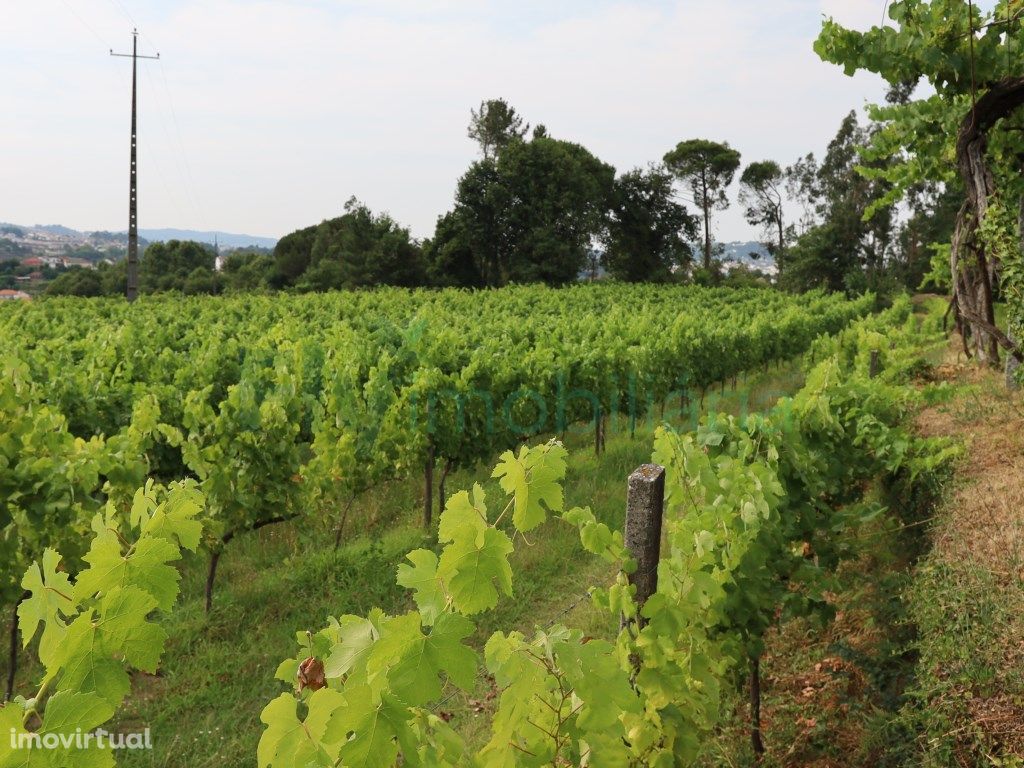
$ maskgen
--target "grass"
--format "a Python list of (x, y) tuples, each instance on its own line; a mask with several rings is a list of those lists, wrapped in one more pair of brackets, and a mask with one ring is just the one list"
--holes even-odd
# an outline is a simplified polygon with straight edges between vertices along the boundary
[[(182, 599), (165, 625), (170, 637), (158, 676), (138, 674), (114, 731), (150, 728), (155, 749), (119, 754), (120, 764), (131, 768), (208, 768), (252, 763), (262, 728), (258, 713), (285, 688), (273, 675), (280, 661), (296, 654), (296, 632), (320, 629), (332, 615), (364, 614), (375, 605), (394, 613), (412, 608), (408, 595), (395, 585), (395, 570), (408, 550), (433, 545), (437, 537), (421, 530), (422, 492), (418, 479), (390, 482), (358, 498), (349, 516), (347, 542), (334, 551), (334, 519), (298, 521), (274, 526), (234, 540), (222, 558), (211, 615), (202, 611), (206, 558), (190, 557), (182, 563)], [(613, 631), (586, 598), (587, 587), (614, 579), (607, 566), (583, 551), (574, 528), (553, 520), (535, 532), (529, 546), (519, 545), (513, 557), (515, 597), (477, 618), (478, 630), (471, 642), (479, 649), (495, 630), (530, 632), (537, 626), (568, 622), (595, 636)], [(621, 529), (623, 524), (627, 475), (638, 465), (650, 460), (654, 422), (640, 423), (632, 436), (626, 418), (612, 420), (602, 455), (594, 456), (592, 427), (576, 424), (564, 438), (570, 454), (565, 493), (568, 506), (590, 506), (599, 519)], [(742, 412), (765, 409), (803, 384), (802, 361), (796, 360), (753, 374), (739, 385), (706, 394), (702, 411)], [(472, 744), (481, 744), (494, 696), (484, 676), (473, 693), (452, 695), (440, 708)], [(447, 483), (448, 495), (479, 481), (493, 500), (501, 494), (486, 465), (453, 472)], [(40, 669), (24, 653), (16, 690), (28, 691), (39, 677)], [(678, 426), (696, 414), (672, 413), (671, 402), (665, 418)]]
[(918, 569), (908, 594), (911, 618), (918, 627), (918, 675), (912, 698), (901, 712), (901, 723), (912, 736), (912, 753), (916, 766), (962, 765), (1024, 766), (1024, 501), (1024, 411), (1020, 394), (1006, 391), (1001, 373), (960, 365), (951, 354), (939, 373), (959, 394), (948, 403), (927, 408), (919, 418), (920, 429), (928, 434), (962, 436), (968, 448), (957, 477), (930, 533), (933, 547)]

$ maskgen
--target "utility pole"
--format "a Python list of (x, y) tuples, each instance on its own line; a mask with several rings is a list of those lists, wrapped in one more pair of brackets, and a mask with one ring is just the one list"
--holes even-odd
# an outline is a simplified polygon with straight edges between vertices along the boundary
[(135, 301), (138, 294), (138, 238), (137, 215), (137, 89), (136, 84), (137, 58), (159, 60), (159, 52), (154, 56), (146, 56), (137, 54), (137, 30), (133, 29), (133, 45), (131, 54), (119, 54), (110, 49), (110, 55), (117, 57), (130, 57), (132, 61), (131, 135), (130, 148), (130, 187), (126, 297), (129, 302)]

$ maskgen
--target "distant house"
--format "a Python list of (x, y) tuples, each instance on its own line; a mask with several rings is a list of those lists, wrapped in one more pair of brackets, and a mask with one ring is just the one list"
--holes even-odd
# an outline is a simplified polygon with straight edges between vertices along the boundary
[(27, 293), (21, 291), (6, 289), (0, 290), (0, 301), (9, 300), (30, 300), (31, 296)]
[(22, 266), (35, 267), (39, 267), (43, 266), (45, 262), (42, 258), (36, 257), (30, 257), (22, 261)]

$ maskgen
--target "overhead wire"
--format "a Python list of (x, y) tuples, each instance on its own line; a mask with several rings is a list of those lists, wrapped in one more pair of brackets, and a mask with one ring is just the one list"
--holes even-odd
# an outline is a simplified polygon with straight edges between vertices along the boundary
[[(169, 150), (178, 166), (178, 171), (185, 188), (185, 195), (204, 228), (209, 229), (209, 224), (205, 214), (205, 209), (200, 200), (176, 112), (166, 71), (162, 59), (157, 59), (160, 69), (162, 88), (174, 128), (174, 138), (168, 129), (160, 110), (154, 110), (152, 114), (156, 114)], [(109, 50), (114, 49), (87, 19), (67, 0), (60, 0), (64, 5), (101, 45)], [(147, 157), (153, 164), (164, 190), (179, 216), (184, 214), (178, 199), (172, 194), (161, 166), (154, 153), (146, 152)], [(112, 7), (137, 30), (136, 19), (121, 0), (110, 0)], [(154, 94), (162, 89), (156, 85), (155, 78), (143, 67), (144, 75), (147, 79)], [(145, 32), (138, 32), (139, 36), (156, 49), (159, 48)]]
[(84, 16), (82, 16), (68, 0), (60, 0), (63, 4), (76, 18), (97, 40), (105, 48), (111, 48), (108, 41), (103, 38)]
[(111, 0), (112, 4), (120, 11), (133, 26), (137, 26), (134, 18), (124, 5), (118, 0)]
[[(174, 195), (168, 185), (160, 164), (156, 157), (157, 153), (147, 152), (149, 158), (155, 166), (162, 185), (169, 200), (174, 207), (179, 217), (182, 217), (184, 213), (180, 204), (178, 196)], [(172, 145), (171, 144), (170, 136), (162, 114), (159, 109), (153, 109), (148, 113), (156, 116), (163, 136), (168, 146)], [(143, 67), (144, 75), (150, 86), (151, 92), (156, 90), (148, 67)]]
[(195, 183), (191, 165), (188, 154), (185, 150), (181, 129), (177, 117), (166, 72), (161, 59), (158, 63), (170, 113), (176, 136), (181, 157), (187, 177), (188, 191), (194, 207), (205, 229), (209, 229), (209, 224), (205, 216), (205, 209), (198, 196), (198, 188)]
[[(183, 167), (182, 180), (186, 189), (186, 195), (200, 222), (205, 230), (211, 230), (206, 214), (206, 209), (200, 198), (189, 158), (178, 119), (164, 62), (162, 58), (156, 61), (160, 71), (161, 81), (172, 123), (176, 140), (176, 146), (171, 147), (172, 152), (177, 152), (179, 157), (179, 171)], [(160, 47), (143, 31), (138, 34), (156, 50)], [(173, 145), (169, 134), (168, 143)], [(119, 4), (121, 0), (111, 0)]]

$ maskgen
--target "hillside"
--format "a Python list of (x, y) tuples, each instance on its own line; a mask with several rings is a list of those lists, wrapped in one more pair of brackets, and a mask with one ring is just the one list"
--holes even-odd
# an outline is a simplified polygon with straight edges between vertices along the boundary
[[(0, 238), (8, 242), (7, 251), (19, 250), (22, 255), (32, 256), (55, 255), (88, 248), (104, 253), (112, 249), (124, 249), (127, 244), (127, 232), (91, 231), (81, 231), (58, 225), (20, 225), (0, 222)], [(151, 242), (167, 241), (172, 239), (189, 240), (211, 244), (216, 243), (225, 248), (240, 248), (254, 246), (273, 249), (277, 242), (276, 238), (239, 234), (220, 231), (203, 231), (169, 228), (144, 228), (139, 230), (140, 240)]]

